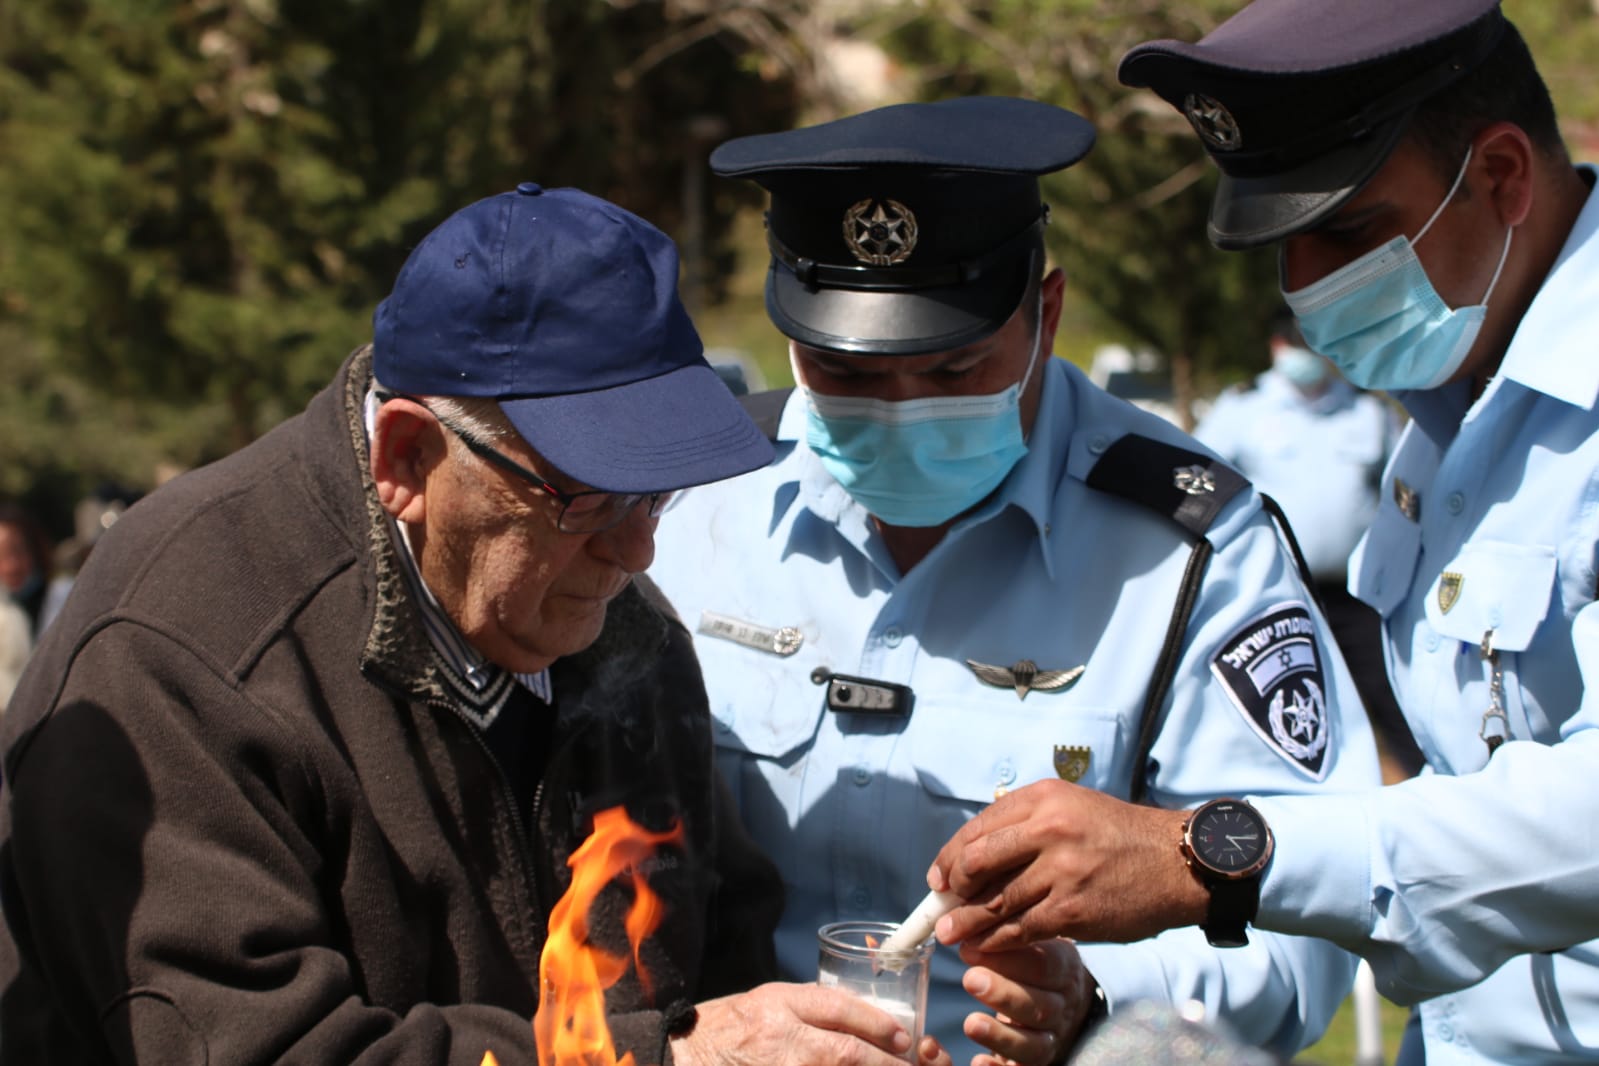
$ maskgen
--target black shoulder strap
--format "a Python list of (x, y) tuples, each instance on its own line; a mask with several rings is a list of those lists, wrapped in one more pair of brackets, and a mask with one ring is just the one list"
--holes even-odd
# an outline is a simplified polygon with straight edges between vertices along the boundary
[[(1147, 800), (1150, 755), (1162, 720), (1161, 710), (1180, 658), (1183, 641), (1213, 547), (1206, 537), (1219, 512), (1250, 483), (1238, 471), (1211, 457), (1150, 438), (1129, 434), (1113, 443), (1089, 472), (1087, 483), (1090, 487), (1140, 503), (1172, 519), (1195, 539), (1173, 607), (1164, 640), (1140, 714), (1138, 739), (1130, 785), (1130, 799), (1141, 803)], [(1280, 526), (1309, 592), (1315, 595), (1305, 562), (1281, 509), (1268, 498), (1264, 506)]]
[(1250, 483), (1240, 473), (1220, 460), (1151, 438), (1128, 433), (1110, 445), (1090, 471), (1086, 482), (1090, 487), (1135, 501), (1167, 516), (1196, 537), (1203, 538), (1222, 509)]
[(768, 439), (775, 441), (782, 412), (793, 387), (776, 389), (739, 395), (737, 399), (744, 408), (747, 415), (753, 420)]

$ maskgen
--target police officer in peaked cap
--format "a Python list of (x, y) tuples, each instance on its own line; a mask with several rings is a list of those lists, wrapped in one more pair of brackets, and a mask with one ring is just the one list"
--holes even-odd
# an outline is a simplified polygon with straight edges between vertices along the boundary
[[(1089, 152), (1095, 132), (1079, 115), (1034, 100), (964, 98), (891, 106), (807, 128), (735, 139), (712, 152), (711, 168), (768, 190), (766, 304), (771, 321), (789, 339), (796, 389), (751, 397), (778, 449), (773, 466), (689, 496), (659, 535), (652, 574), (692, 627), (716, 718), (719, 764), (758, 843), (780, 863), (788, 901), (777, 944), (786, 976), (814, 974), (817, 927), (834, 920), (900, 920), (927, 895), (927, 864), (961, 824), (999, 797), (1091, 790), (1183, 807), (1247, 788), (1266, 793), (1364, 787), (1379, 779), (1368, 724), (1308, 592), (1250, 486), (1175, 427), (1109, 396), (1051, 352), (1066, 283), (1043, 254), (1049, 215), (1038, 181)], [(1187, 930), (1132, 948), (1051, 941), (993, 955), (934, 953), (927, 1029), (961, 1063), (984, 1051), (1031, 1066), (1062, 1060), (1092, 1017), (1139, 999), (1204, 1000), (1250, 1039), (1290, 1054), (1317, 1037), (1351, 984), (1355, 960), (1329, 945), (1265, 935), (1237, 948), (1242, 919), (1210, 941)], [(1259, 633), (1297, 633), (1295, 666), (1255, 682), (1227, 665)], [(1303, 711), (1297, 738), (1269, 724), (1285, 706)]]
[[(1220, 248), (1278, 247), (1283, 292), (1310, 346), (1332, 359), (1355, 385), (1391, 391), (1412, 417), (1384, 475), (1379, 509), (1350, 562), (1350, 590), (1382, 615), (1389, 679), (1432, 772), (1364, 795), (1259, 799), (1257, 811), (1278, 845), (1264, 876), (1255, 927), (1329, 938), (1366, 956), (1388, 998), (1415, 1006), (1400, 1063), (1549, 1062), (1599, 1058), (1599, 910), (1592, 906), (1599, 854), (1580, 827), (1599, 823), (1594, 771), (1599, 715), (1586, 681), (1599, 667), (1599, 608), (1595, 607), (1599, 401), (1599, 209), (1592, 166), (1572, 164), (1552, 104), (1527, 45), (1493, 0), (1256, 0), (1199, 42), (1153, 41), (1131, 50), (1119, 68), (1124, 83), (1152, 89), (1186, 116), (1221, 173), (1208, 228)], [(1140, 891), (1101, 892), (1070, 873), (1102, 862), (1141, 862), (1124, 848), (988, 849), (985, 864), (1016, 862), (1011, 885), (1054, 885), (1028, 913), (956, 914), (959, 934), (1017, 921), (1033, 932), (1097, 937), (1129, 924), (1164, 927), (1199, 918), (1206, 888), (1162, 841), (1181, 829), (1176, 815), (1084, 804), (1080, 812), (1116, 824), (1119, 840), (1148, 839)], [(957, 890), (977, 891), (960, 858), (984, 839), (979, 826), (940, 856)]]

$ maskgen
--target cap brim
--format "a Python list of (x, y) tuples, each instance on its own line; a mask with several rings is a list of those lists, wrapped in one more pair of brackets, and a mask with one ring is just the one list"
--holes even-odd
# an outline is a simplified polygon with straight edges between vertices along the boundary
[(500, 406), (520, 434), (545, 459), (565, 475), (600, 490), (634, 493), (658, 492), (704, 484), (745, 473), (767, 465), (775, 455), (771, 444), (747, 415), (730, 390), (708, 365), (689, 365), (646, 380), (586, 393), (500, 400)]
[(1330, 216), (1361, 189), (1384, 164), (1407, 128), (1410, 110), (1373, 129), (1370, 133), (1286, 171), (1251, 177), (1221, 175), (1214, 198), (1207, 231), (1212, 242), (1220, 249), (1241, 250), (1269, 244), (1312, 228)]
[(766, 288), (766, 307), (773, 324), (785, 335), (809, 347), (858, 354), (881, 355), (914, 355), (953, 350), (983, 339), (1003, 325), (1017, 309), (1026, 286), (1029, 256), (1021, 256), (1014, 267), (996, 271), (992, 277), (965, 285), (913, 290), (879, 291), (807, 286), (790, 271), (774, 263), (769, 272)]

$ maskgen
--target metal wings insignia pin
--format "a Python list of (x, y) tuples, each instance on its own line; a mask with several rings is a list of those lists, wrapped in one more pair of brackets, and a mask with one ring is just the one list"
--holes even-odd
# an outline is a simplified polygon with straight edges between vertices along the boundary
[(1063, 689), (1076, 680), (1085, 670), (1085, 665), (1065, 670), (1040, 670), (1035, 662), (1029, 659), (1023, 659), (1008, 667), (987, 664), (968, 659), (966, 663), (978, 679), (991, 686), (1002, 688), (1013, 688), (1019, 699), (1025, 699), (1028, 692), (1034, 690), (1051, 692)]

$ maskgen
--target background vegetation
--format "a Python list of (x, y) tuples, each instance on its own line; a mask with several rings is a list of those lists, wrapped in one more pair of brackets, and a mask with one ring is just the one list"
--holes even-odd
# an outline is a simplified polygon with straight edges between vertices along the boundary
[[(1055, 207), (1050, 249), (1069, 274), (1074, 300), (1057, 350), (1079, 360), (1111, 340), (1166, 356), (1180, 403), (1259, 364), (1264, 323), (1278, 302), (1270, 255), (1219, 255), (1202, 238), (1213, 173), (1183, 120), (1151, 94), (1124, 90), (1114, 79), (1115, 62), (1134, 42), (1158, 36), (1197, 37), (1237, 8), (1236, 0), (391, 0), (60, 0), (0, 6), (0, 468), (0, 495), (24, 499), (64, 535), (73, 501), (102, 481), (149, 489), (164, 466), (189, 467), (234, 450), (299, 408), (368, 331), (371, 313), (412, 244), (452, 209), (526, 179), (583, 186), (655, 220), (685, 247), (685, 289), (711, 344), (745, 350), (776, 379), (787, 363), (759, 308), (764, 257), (754, 187), (709, 176), (703, 158), (721, 138), (823, 119), (888, 100), (982, 92), (1026, 95), (1058, 102), (1091, 118), (1102, 131), (1094, 154), (1046, 186)], [(1505, 0), (1545, 66), (1575, 142), (1585, 146), (1599, 92), (1587, 69), (1599, 35), (1593, 0)]]

